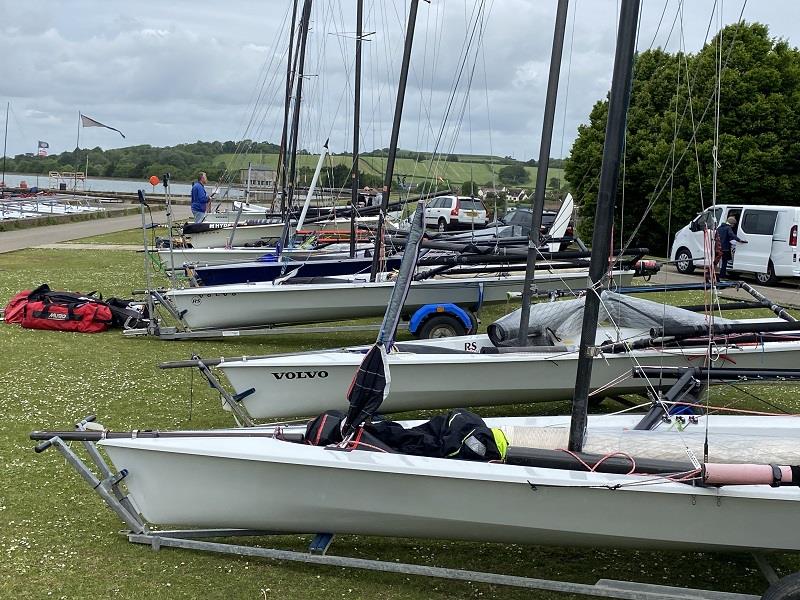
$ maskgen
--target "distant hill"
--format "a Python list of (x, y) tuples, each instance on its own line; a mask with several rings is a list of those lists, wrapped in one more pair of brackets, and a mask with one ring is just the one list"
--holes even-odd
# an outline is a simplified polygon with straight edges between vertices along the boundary
[[(276, 168), (279, 147), (269, 142), (198, 142), (166, 147), (143, 145), (107, 150), (98, 147), (60, 153), (45, 157), (21, 154), (9, 159), (6, 166), (8, 172), (32, 174), (46, 174), (51, 171), (83, 171), (88, 160), (89, 176), (110, 177), (147, 180), (151, 175), (171, 174), (174, 181), (192, 181), (200, 170), (207, 172), (210, 180), (217, 181), (227, 174), (231, 179), (238, 179), (238, 169), (247, 167), (248, 162)], [(443, 155), (433, 162), (429, 152), (399, 150), (394, 174), (408, 185), (430, 182), (459, 188), (464, 182), (472, 181), (480, 186), (533, 188), (538, 168), (506, 157), (460, 154)], [(370, 151), (362, 155), (361, 166), (366, 185), (381, 185), (386, 166), (386, 149)], [(298, 177), (301, 182), (309, 180), (319, 157), (303, 151), (298, 157)], [(330, 170), (339, 165), (339, 176), (346, 167), (348, 171), (353, 160), (346, 153), (328, 157), (326, 165)], [(564, 174), (562, 168), (550, 168), (548, 182), (555, 177), (564, 187)], [(237, 153), (244, 147), (248, 148), (248, 154)], [(514, 170), (517, 176), (506, 178)], [(338, 176), (331, 180), (340, 181), (345, 179)]]
[[(498, 157), (459, 155), (459, 161), (447, 161), (445, 156), (432, 163), (428, 154), (424, 161), (419, 161), (409, 158), (397, 158), (394, 173), (408, 184), (419, 184), (426, 181), (434, 182), (440, 179), (453, 186), (460, 186), (465, 182), (472, 181), (481, 186), (514, 187), (533, 188), (539, 167), (530, 167)], [(216, 158), (215, 165), (217, 169), (225, 167), (232, 170), (247, 167), (248, 162), (276, 168), (278, 154), (256, 154), (235, 156), (231, 154), (224, 154)], [(362, 154), (360, 161), (362, 172), (381, 177), (385, 171), (387, 157)], [(304, 184), (303, 177), (310, 179), (320, 155), (303, 154), (298, 156), (298, 169), (301, 169), (300, 182)], [(510, 164), (521, 165), (528, 177), (526, 181), (504, 181), (500, 176), (501, 169)], [(349, 169), (352, 164), (352, 156), (340, 154), (326, 158), (326, 167), (332, 168), (338, 165), (343, 165)], [(548, 182), (554, 178), (559, 179), (561, 186), (565, 185), (563, 168), (550, 168), (548, 172)]]

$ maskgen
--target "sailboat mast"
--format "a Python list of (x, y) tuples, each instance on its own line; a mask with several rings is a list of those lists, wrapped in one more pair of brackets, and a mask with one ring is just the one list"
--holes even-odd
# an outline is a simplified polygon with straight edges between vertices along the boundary
[(518, 343), (521, 347), (527, 344), (529, 326), (530, 308), (537, 253), (540, 243), (540, 232), (549, 164), (549, 160), (563, 48), (569, 4), (568, 0), (559, 0), (557, 9), (544, 116), (541, 138), (536, 186), (532, 204), (532, 219), (528, 239), (528, 249), (526, 269), (523, 291)]
[(285, 90), (283, 126), (278, 158), (273, 196), (273, 198), (276, 193), (279, 185), (282, 193), (281, 198), (281, 214), (284, 219), (286, 218), (286, 196), (285, 159), (288, 130), (289, 115), (291, 100), (291, 94), (293, 86), (293, 52), (296, 18), (297, 14), (298, 0), (294, 0), (291, 22), (287, 59), (286, 82)]
[(392, 183), (401, 120), (409, 68), (419, 0), (411, 0), (406, 32), (400, 79), (398, 87), (391, 138), (387, 160), (386, 170), (382, 194), (382, 201), (377, 224), (372, 266), (369, 280), (375, 282), (380, 262), (380, 252), (383, 239), (385, 214), (388, 209), (390, 191)]
[(312, 0), (305, 0), (301, 17), (300, 34), (300, 49), (298, 57), (296, 90), (292, 121), (292, 131), (288, 148), (289, 156), (289, 170), (286, 185), (288, 189), (286, 212), (286, 220), (281, 241), (281, 248), (285, 247), (288, 240), (289, 229), (288, 222), (288, 212), (291, 208), (293, 202), (296, 172), (297, 152), (299, 132), (300, 108), (301, 104), (307, 35), (309, 28)]
[(586, 296), (578, 361), (575, 393), (573, 398), (569, 445), (569, 450), (576, 452), (582, 451), (586, 428), (588, 400), (600, 303), (600, 287), (608, 265), (619, 170), (624, 144), (627, 113), (630, 100), (633, 65), (640, 0), (622, 0), (614, 66), (608, 111), (608, 117), (600, 175), (595, 224), (592, 241), (592, 254), (589, 273), (591, 284)]
[[(357, 0), (357, 13), (356, 36), (354, 82), (354, 101), (352, 165), (351, 200), (351, 209), (354, 213), (357, 206), (360, 186), (359, 161), (360, 111), (361, 93), (361, 68), (363, 24), (363, 0)], [(350, 257), (355, 256), (356, 241), (355, 220), (355, 215), (351, 215), (350, 248)]]

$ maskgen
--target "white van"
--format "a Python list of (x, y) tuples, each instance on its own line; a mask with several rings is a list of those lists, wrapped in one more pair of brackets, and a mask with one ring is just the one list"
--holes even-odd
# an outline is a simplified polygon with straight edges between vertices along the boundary
[(690, 273), (697, 267), (705, 267), (705, 252), (713, 252), (710, 234), (708, 240), (704, 240), (704, 231), (713, 229), (716, 225), (724, 222), (731, 216), (736, 217), (738, 225), (735, 229), (738, 237), (749, 243), (736, 245), (732, 263), (727, 270), (754, 274), (760, 283), (770, 284), (783, 277), (800, 277), (800, 264), (798, 260), (798, 226), (800, 222), (800, 207), (759, 205), (718, 205), (701, 213), (689, 224), (676, 233), (670, 257), (679, 272)]

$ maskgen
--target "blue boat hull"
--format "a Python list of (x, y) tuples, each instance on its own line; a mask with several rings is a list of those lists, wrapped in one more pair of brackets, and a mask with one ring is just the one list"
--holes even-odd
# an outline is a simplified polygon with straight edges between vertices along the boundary
[[(197, 267), (193, 270), (194, 276), (200, 284), (208, 286), (241, 283), (271, 281), (298, 269), (297, 277), (325, 277), (349, 275), (370, 271), (373, 258), (352, 258), (326, 259), (302, 261), (266, 262), (251, 262), (212, 266)], [(400, 267), (400, 256), (386, 259), (386, 267), (389, 271)]]

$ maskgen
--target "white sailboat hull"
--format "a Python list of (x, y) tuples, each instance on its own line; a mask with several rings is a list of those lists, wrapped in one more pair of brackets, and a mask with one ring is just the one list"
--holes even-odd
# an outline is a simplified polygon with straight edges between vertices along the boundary
[[(343, 452), (267, 438), (199, 438), (114, 440), (101, 442), (117, 469), (129, 471), (125, 481), (133, 502), (150, 524), (210, 528), (244, 528), (288, 532), (353, 534), (489, 541), (508, 543), (738, 551), (800, 549), (800, 526), (796, 517), (800, 491), (797, 487), (741, 486), (701, 489), (647, 475), (613, 475), (357, 451)], [(490, 427), (509, 422), (546, 423), (548, 418), (486, 420)], [(796, 418), (786, 430), (798, 434)], [(548, 421), (564, 423), (563, 416)]]
[[(274, 285), (270, 282), (213, 286), (206, 288), (191, 288), (171, 290), (165, 294), (183, 316), (184, 323), (192, 329), (254, 327), (281, 324), (322, 322), (383, 315), (395, 282), (376, 282), (354, 281), (342, 283)], [(499, 277), (459, 277), (413, 282), (404, 306), (409, 313), (426, 304), (453, 303), (466, 306), (507, 301), (507, 293), (521, 290), (523, 276)], [(569, 288), (584, 288), (587, 284), (586, 269), (576, 269), (538, 275), (534, 281), (540, 291)], [(625, 285), (630, 283), (632, 271), (616, 273), (615, 278)]]
[[(282, 234), (284, 227), (282, 223), (259, 225), (239, 225), (234, 233), (233, 245), (242, 245), (262, 240), (279, 239)], [(221, 227), (190, 234), (185, 236), (194, 248), (217, 248), (227, 246), (230, 240), (232, 231), (232, 227)]]
[[(579, 353), (551, 352), (546, 353), (482, 354), (477, 352), (481, 346), (491, 345), (486, 335), (403, 343), (403, 349), (419, 345), (429, 348), (439, 347), (468, 350), (462, 353), (433, 353), (393, 352), (388, 355), (392, 378), (390, 394), (381, 407), (386, 412), (553, 401), (572, 399)], [(256, 390), (241, 401), (252, 417), (259, 419), (319, 414), (325, 410), (342, 406), (348, 388), (363, 357), (363, 353), (344, 350), (222, 362), (219, 366), (237, 392)], [(595, 360), (592, 371), (591, 391), (630, 373), (633, 366), (701, 366), (706, 352), (705, 346), (666, 351), (653, 349), (606, 355)], [(794, 342), (770, 342), (758, 347), (733, 347), (725, 350), (725, 358), (717, 361), (722, 366), (734, 365), (742, 369), (764, 368), (793, 369), (800, 363), (800, 341)], [(598, 396), (646, 392), (648, 381), (627, 377)]]

